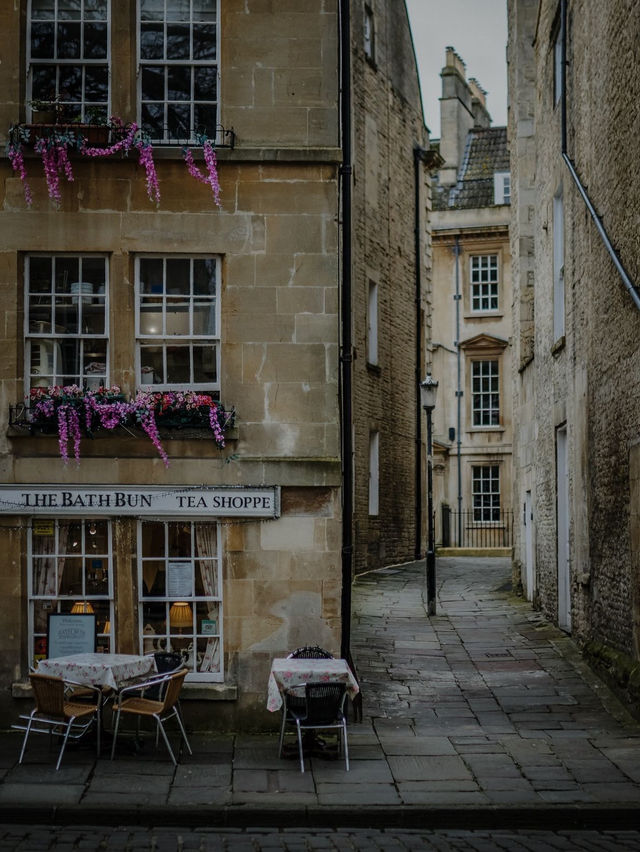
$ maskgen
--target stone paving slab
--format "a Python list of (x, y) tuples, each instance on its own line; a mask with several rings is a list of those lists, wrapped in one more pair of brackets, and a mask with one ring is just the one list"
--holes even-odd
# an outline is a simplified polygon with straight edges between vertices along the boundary
[(278, 758), (276, 720), (272, 734), (192, 734), (193, 756), (183, 754), (175, 768), (161, 748), (156, 753), (152, 735), (134, 756), (124, 742), (113, 763), (105, 756), (97, 760), (89, 747), (70, 748), (59, 773), (54, 771), (55, 753), (34, 738), (22, 767), (17, 765), (21, 737), (13, 733), (0, 734), (0, 821), (17, 822), (25, 812), (33, 822), (85, 819), (96, 824), (112, 823), (127, 815), (150, 824), (273, 825), (275, 819), (294, 825), (425, 825), (451, 825), (530, 824), (571, 819), (578, 825), (634, 826), (640, 818), (640, 725), (584, 664), (574, 643), (508, 590), (510, 567), (507, 559), (438, 560), (438, 613), (429, 619), (424, 604), (424, 563), (417, 563), (369, 573), (355, 582), (352, 651), (362, 685), (364, 720), (349, 729), (351, 770), (347, 775), (342, 758), (306, 757), (304, 774), (300, 773), (295, 753), (290, 761)]

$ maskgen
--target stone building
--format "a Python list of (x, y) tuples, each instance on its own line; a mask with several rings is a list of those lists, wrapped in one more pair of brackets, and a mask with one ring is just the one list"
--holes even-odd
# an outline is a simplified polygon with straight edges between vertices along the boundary
[[(46, 653), (49, 615), (81, 609), (96, 614), (98, 648), (135, 654), (170, 647), (181, 651), (190, 670), (185, 688), (186, 719), (193, 725), (273, 724), (264, 707), (270, 660), (302, 644), (319, 643), (338, 655), (348, 653), (350, 585), (355, 563), (410, 560), (421, 517), (397, 505), (411, 500), (422, 437), (415, 427), (416, 375), (426, 370), (424, 336), (428, 281), (426, 239), (415, 253), (413, 232), (402, 224), (428, 205), (428, 173), (424, 165), (414, 178), (414, 149), (428, 147), (406, 12), (387, 0), (359, 3), (244, 0), (99, 0), (49, 3), (21, 0), (1, 8), (0, 127), (12, 159), (2, 160), (0, 274), (3, 315), (0, 384), (0, 547), (3, 551), (0, 656), (1, 718), (13, 719), (28, 693), (28, 667)], [(364, 357), (365, 346), (373, 347), (371, 281), (378, 285), (377, 359)], [(114, 117), (109, 140), (92, 140), (109, 115)], [(371, 431), (379, 432), (380, 461), (370, 458)], [(400, 413), (379, 416), (386, 399)], [(76, 385), (72, 394), (48, 389)]]
[(639, 83), (636, 63), (640, 5), (634, 0), (615, 0), (611, 3), (519, 0), (509, 3), (509, 45), (510, 127), (513, 191), (512, 235), (514, 303), (514, 503), (520, 506), (513, 573), (529, 598), (581, 643), (592, 660), (623, 687), (638, 690), (640, 605), (639, 514), (640, 311), (637, 213), (640, 203), (637, 144)]
[(440, 384), (434, 416), (435, 455), (434, 502), (436, 509), (436, 541), (443, 547), (500, 548), (511, 547), (511, 461), (512, 439), (511, 406), (511, 270), (509, 237), (510, 177), (506, 127), (492, 127), (484, 92), (475, 79), (467, 79), (465, 64), (451, 46), (442, 70), (441, 139), (434, 142), (442, 159), (433, 185), (432, 243), (433, 307), (432, 326), (433, 374)]

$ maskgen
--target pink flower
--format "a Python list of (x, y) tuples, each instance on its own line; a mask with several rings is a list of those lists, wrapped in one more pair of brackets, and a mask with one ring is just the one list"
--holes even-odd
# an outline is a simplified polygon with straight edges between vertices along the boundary
[(160, 199), (160, 193), (158, 181), (153, 158), (152, 146), (140, 140), (137, 144), (139, 154), (139, 162), (145, 169), (147, 194), (150, 200), (159, 203)]
[(8, 147), (8, 155), (13, 169), (18, 175), (22, 181), (25, 201), (29, 208), (32, 204), (32, 195), (30, 187), (28, 183), (22, 147), (21, 143), (15, 144), (11, 142)]
[(208, 184), (211, 187), (215, 203), (220, 209), (220, 189), (217, 170), (217, 160), (214, 148), (212, 144), (209, 140), (205, 140), (202, 145), (204, 158), (208, 173), (205, 176), (196, 165), (194, 161), (191, 149), (187, 148), (183, 149), (183, 155), (190, 175), (200, 182)]

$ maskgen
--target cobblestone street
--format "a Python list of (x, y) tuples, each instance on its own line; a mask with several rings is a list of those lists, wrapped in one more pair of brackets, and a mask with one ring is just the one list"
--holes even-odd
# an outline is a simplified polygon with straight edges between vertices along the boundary
[(29, 747), (23, 766), (17, 765), (19, 737), (5, 732), (0, 739), (0, 822), (4, 825), (1, 848), (34, 851), (42, 849), (449, 849), (635, 849), (640, 811), (640, 726), (583, 662), (574, 643), (509, 590), (509, 560), (484, 559), (438, 560), (438, 614), (428, 619), (424, 604), (424, 562), (389, 568), (360, 577), (354, 587), (353, 655), (363, 691), (363, 722), (349, 724), (351, 771), (347, 774), (341, 760), (310, 756), (304, 776), (294, 762), (277, 758), (277, 734), (192, 734), (193, 756), (183, 755), (176, 769), (148, 736), (143, 751), (96, 760), (88, 746), (70, 749), (58, 773), (45, 743)]

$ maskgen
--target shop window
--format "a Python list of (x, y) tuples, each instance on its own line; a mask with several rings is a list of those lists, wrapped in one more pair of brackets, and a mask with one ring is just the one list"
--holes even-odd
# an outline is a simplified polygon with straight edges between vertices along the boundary
[(47, 623), (49, 613), (93, 612), (96, 616), (97, 649), (108, 652), (113, 650), (113, 600), (111, 538), (110, 522), (106, 520), (64, 520), (35, 518), (29, 531), (28, 565), (29, 625), (29, 658), (31, 666), (47, 655)]
[(142, 385), (155, 385), (157, 390), (219, 390), (219, 259), (212, 257), (199, 258), (169, 257), (145, 257), (137, 259), (137, 318), (138, 382)]
[(500, 478), (498, 465), (472, 466), (472, 486), (473, 516), (475, 522), (489, 522), (500, 521)]
[(25, 263), (25, 331), (26, 353), (25, 357), (26, 387), (31, 388), (58, 385), (76, 385), (93, 390), (108, 385), (108, 333), (107, 286), (108, 270), (107, 259), (101, 256), (57, 255), (29, 255)]
[(109, 0), (30, 0), (28, 11), (27, 55), (28, 69), (28, 100), (31, 106), (32, 120), (36, 109), (53, 110), (57, 121), (79, 121), (106, 122), (109, 114)]
[(472, 422), (474, 427), (498, 426), (500, 422), (499, 375), (499, 365), (497, 360), (472, 361)]
[(196, 140), (197, 136), (203, 134), (215, 140), (218, 119), (217, 0), (139, 0), (139, 36), (141, 125), (155, 142), (182, 143)]
[(141, 650), (145, 653), (168, 650), (181, 652), (189, 672), (188, 679), (218, 681), (223, 680), (221, 567), (219, 527), (215, 524), (186, 521), (140, 521), (139, 526), (139, 617)]
[(470, 262), (471, 308), (474, 313), (493, 311), (498, 310), (499, 304), (498, 292), (499, 284), (499, 274), (498, 257), (495, 253), (486, 255), (471, 255)]

